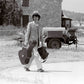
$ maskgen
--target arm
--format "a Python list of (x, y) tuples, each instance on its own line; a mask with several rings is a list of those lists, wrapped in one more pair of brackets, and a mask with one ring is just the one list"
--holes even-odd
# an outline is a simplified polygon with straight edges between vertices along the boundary
[(25, 41), (24, 43), (27, 47), (29, 39), (30, 35), (30, 22), (27, 27), (27, 30), (25, 36)]
[(43, 37), (42, 32), (42, 28), (40, 28), (40, 36), (41, 46), (43, 46)]

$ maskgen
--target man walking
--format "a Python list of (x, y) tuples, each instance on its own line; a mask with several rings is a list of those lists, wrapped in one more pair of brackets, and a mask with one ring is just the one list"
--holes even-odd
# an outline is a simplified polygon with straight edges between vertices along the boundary
[[(29, 46), (31, 42), (36, 41), (37, 44), (36, 45), (33, 49), (31, 58), (30, 59), (29, 63), (25, 65), (25, 67), (26, 71), (30, 71), (30, 69), (29, 69), (33, 60), (35, 60), (38, 70), (36, 71), (41, 72), (43, 72), (44, 71), (42, 67), (41, 61), (39, 59), (39, 54), (37, 50), (40, 45), (39, 43), (41, 32), (40, 34), (41, 29), (39, 23), (39, 21), (41, 17), (38, 11), (34, 11), (32, 15), (32, 17), (33, 21), (28, 23), (26, 35), (25, 33), (25, 43), (24, 44), (28, 47)], [(38, 41), (38, 39), (39, 39), (39, 40)]]

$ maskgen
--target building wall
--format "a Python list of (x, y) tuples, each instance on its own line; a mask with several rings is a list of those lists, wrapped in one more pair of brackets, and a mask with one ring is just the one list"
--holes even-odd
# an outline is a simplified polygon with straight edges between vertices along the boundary
[(41, 19), (40, 22), (43, 28), (45, 26), (53, 27), (57, 27), (61, 26), (61, 4), (62, 0), (29, 0), (29, 7), (22, 7), (23, 11), (23, 15), (29, 15), (29, 21), (32, 21), (31, 15), (33, 11), (39, 11), (41, 15)]

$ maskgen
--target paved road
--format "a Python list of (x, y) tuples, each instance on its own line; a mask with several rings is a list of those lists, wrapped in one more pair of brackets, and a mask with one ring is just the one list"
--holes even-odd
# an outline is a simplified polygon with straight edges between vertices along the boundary
[(4, 70), (0, 72), (0, 82), (3, 84), (84, 84), (84, 62), (67, 62), (65, 63), (56, 63), (44, 64), (44, 66), (45, 72), (41, 73), (42, 72), (36, 72), (36, 68), (34, 64), (31, 68), (32, 71), (31, 72), (27, 72), (21, 67), (15, 67)]
[[(17, 43), (14, 41), (8, 42), (10, 41), (1, 40), (0, 43), (0, 82), (3, 84), (84, 84), (84, 61), (83, 63), (84, 59), (84, 46), (80, 45), (79, 44), (77, 51), (73, 45), (69, 46), (71, 47), (65, 46), (64, 46), (59, 50), (54, 50), (48, 49), (49, 52), (51, 52), (53, 53), (50, 53), (49, 58), (47, 63), (43, 64), (45, 71), (44, 73), (40, 73), (36, 72), (36, 68), (35, 65), (31, 66), (31, 70), (33, 71), (29, 72), (26, 72), (21, 65), (18, 58), (17, 53), (18, 55), (18, 50), (21, 48), (14, 45)], [(78, 61), (79, 62), (74, 62), (74, 61)]]

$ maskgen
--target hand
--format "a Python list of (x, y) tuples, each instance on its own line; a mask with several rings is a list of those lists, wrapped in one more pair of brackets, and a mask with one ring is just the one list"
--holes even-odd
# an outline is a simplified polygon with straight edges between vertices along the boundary
[(28, 45), (24, 44), (23, 43), (23, 47), (26, 47)]
[(30, 45), (23, 44), (24, 49), (25, 48), (28, 48), (29, 46)]

